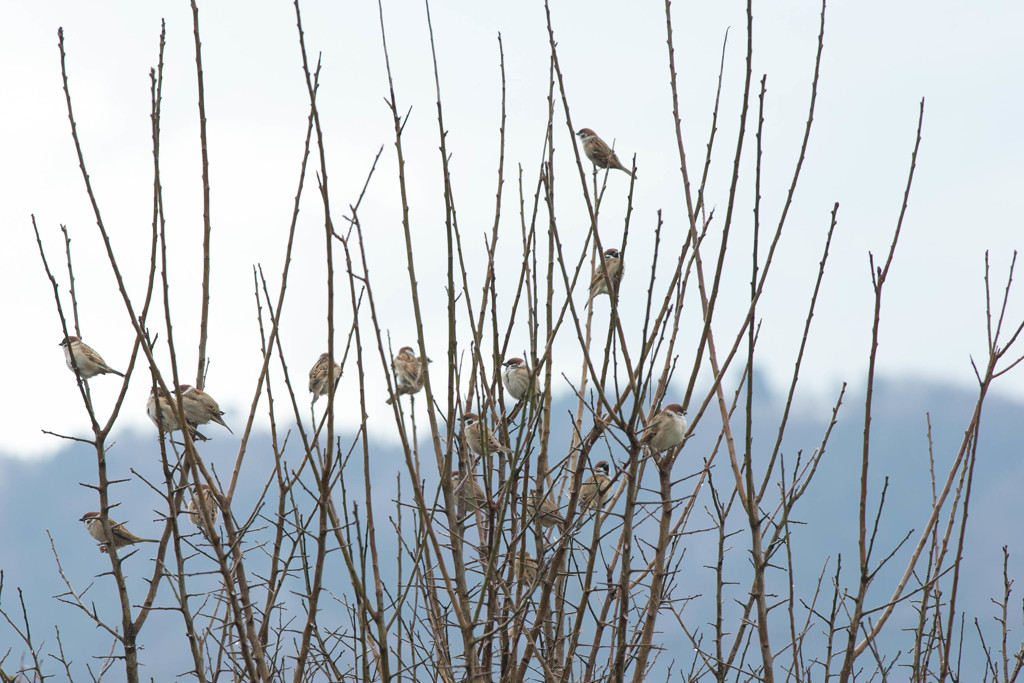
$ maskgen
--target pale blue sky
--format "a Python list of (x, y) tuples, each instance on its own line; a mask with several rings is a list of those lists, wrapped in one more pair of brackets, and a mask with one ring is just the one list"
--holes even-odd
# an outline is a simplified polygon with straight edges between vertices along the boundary
[[(838, 2), (829, 7), (818, 105), (808, 157), (762, 308), (761, 371), (781, 382), (791, 366), (832, 204), (840, 201), (839, 224), (804, 371), (808, 391), (832, 393), (842, 381), (863, 382), (872, 305), (867, 253), (885, 254), (902, 199), (921, 97), (926, 97), (924, 137), (904, 232), (884, 304), (880, 371), (891, 376), (928, 376), (964, 385), (973, 381), (969, 358), (984, 354), (983, 255), (988, 248), (1000, 288), (1013, 250), (1024, 246), (1024, 229), (1016, 202), (1024, 181), (1024, 136), (1019, 125), (1024, 81), (1024, 6), (1011, 1), (970, 7), (951, 3)], [(88, 424), (59, 346), (60, 328), (32, 236), (30, 214), (35, 213), (53, 264), (64, 277), (59, 224), (66, 223), (73, 235), (84, 338), (119, 370), (127, 364), (132, 332), (102, 251), (71, 143), (60, 79), (56, 29), (64, 26), (72, 93), (91, 178), (132, 292), (140, 296), (147, 266), (152, 182), (148, 71), (156, 62), (160, 18), (167, 18), (162, 168), (172, 264), (172, 304), (179, 346), (194, 346), (198, 324), (202, 209), (191, 11), (185, 2), (67, 2), (7, 3), (0, 27), (0, 214), (5, 246), (0, 252), (0, 315), (9, 325), (0, 342), (8, 390), (0, 451), (28, 457), (59, 445), (40, 429), (79, 434)], [(275, 290), (297, 179), (308, 105), (290, 3), (202, 4), (201, 10), (211, 167), (214, 277), (208, 389), (237, 422), (251, 399), (259, 348), (252, 291), (252, 265), (261, 262)], [(503, 36), (509, 96), (502, 234), (506, 252), (498, 276), (508, 283), (518, 270), (517, 167), (523, 165), (526, 187), (534, 187), (546, 116), (548, 45), (541, 3), (516, 3), (514, 12), (478, 2), (438, 2), (432, 6), (455, 195), (464, 242), (479, 254), (493, 218), (499, 113), (498, 32)], [(556, 2), (552, 14), (575, 125), (591, 127), (639, 166), (626, 284), (643, 296), (657, 209), (666, 217), (666, 250), (680, 243), (684, 208), (673, 133), (662, 3), (640, 3)], [(303, 8), (308, 48), (323, 55), (320, 104), (328, 147), (333, 206), (340, 216), (356, 197), (378, 147), (386, 148), (361, 212), (375, 289), (396, 348), (413, 341), (405, 288), (395, 159), (376, 3), (305, 2)], [(444, 301), (443, 215), (434, 88), (423, 4), (384, 2), (399, 107), (413, 110), (404, 138), (418, 273), (424, 292)], [(746, 15), (741, 3), (676, 3), (673, 16), (691, 176), (700, 174), (725, 28), (730, 27), (718, 139), (706, 200), (724, 216), (742, 87)], [(762, 200), (764, 225), (775, 225), (789, 184), (806, 117), (820, 6), (810, 2), (756, 3), (754, 79), (768, 73)], [(326, 342), (322, 218), (311, 177), (307, 183), (282, 338), (298, 385)], [(555, 122), (561, 177), (558, 216), (567, 250), (577, 252), (585, 237), (586, 217), (564, 120)], [(737, 247), (727, 262), (725, 300), (715, 331), (728, 339), (746, 306), (748, 255)], [(746, 235), (751, 225), (754, 136), (750, 127), (733, 230)], [(619, 240), (627, 186), (623, 173), (610, 177), (601, 234)], [(149, 428), (144, 409), (149, 377), (135, 376), (121, 420), (122, 427)], [(555, 359), (557, 370), (574, 374), (580, 352), (569, 333)], [(116, 379), (102, 376), (91, 383), (98, 404), (108, 406), (119, 388)], [(700, 324), (695, 290), (689, 294), (683, 339), (692, 341)], [(1000, 389), (1024, 397), (1019, 368)], [(385, 398), (379, 367), (374, 368), (372, 405)], [(441, 348), (445, 326), (437, 315), (427, 329)], [(342, 392), (339, 415), (353, 414), (354, 392)], [(194, 376), (195, 351), (183, 352), (183, 371)], [(470, 275), (477, 291), (484, 267), (482, 255)], [(370, 428), (392, 432), (389, 412)], [(337, 310), (344, 325), (350, 320), (346, 297)], [(1010, 314), (1024, 315), (1024, 298), (1017, 296)]]

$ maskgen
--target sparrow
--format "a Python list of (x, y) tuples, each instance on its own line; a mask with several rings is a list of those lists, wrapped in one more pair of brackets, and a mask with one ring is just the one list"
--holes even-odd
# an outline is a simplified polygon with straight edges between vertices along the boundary
[[(77, 363), (82, 379), (89, 379), (100, 374), (112, 373), (124, 378), (124, 374), (109, 367), (97, 352), (83, 342), (76, 336), (67, 336), (59, 345), (63, 347), (67, 366), (74, 373), (74, 363)], [(74, 362), (71, 358), (74, 354)]]
[(581, 484), (579, 491), (578, 499), (581, 507), (593, 509), (601, 509), (607, 500), (611, 485), (611, 481), (609, 476), (610, 468), (607, 461), (602, 460), (593, 465), (593, 475)]
[(582, 140), (583, 150), (587, 157), (594, 165), (596, 174), (596, 168), (624, 170), (627, 174), (634, 175), (620, 161), (614, 151), (592, 130), (588, 128), (583, 128), (575, 134)]
[[(309, 372), (309, 390), (313, 395), (313, 405), (319, 397), (328, 394), (328, 373), (330, 358), (328, 353), (323, 353), (316, 362)], [(341, 375), (341, 365), (336, 363), (334, 370), (334, 380), (336, 385)]]
[[(85, 525), (87, 530), (92, 537), (100, 542), (99, 547), (101, 552), (107, 552), (107, 546), (111, 544), (111, 540), (104, 534), (100, 513), (94, 511), (85, 513), (80, 519)], [(158, 542), (154, 539), (140, 538), (127, 530), (123, 525), (111, 519), (109, 522), (113, 539), (113, 545), (115, 549), (120, 549), (126, 546), (142, 542)]]
[[(588, 302), (597, 296), (603, 294), (610, 294), (609, 279), (611, 283), (611, 291), (617, 296), (618, 290), (623, 274), (623, 266), (620, 253), (617, 249), (612, 248), (605, 250), (603, 257), (603, 268), (601, 263), (597, 264), (593, 273)], [(608, 278), (604, 277), (606, 269)]]
[(541, 500), (536, 490), (531, 492), (529, 510), (538, 524), (543, 528), (560, 527), (564, 524), (565, 520), (559, 509), (558, 505), (548, 496)]
[(502, 381), (506, 391), (518, 401), (523, 400), (530, 392), (532, 387), (534, 396), (539, 396), (542, 392), (536, 385), (535, 378), (524, 360), (520, 358), (511, 358), (503, 363)]
[[(151, 392), (147, 404), (147, 413), (152, 422), (160, 429), (168, 433), (181, 430), (182, 426), (179, 422), (175, 403), (163, 388), (156, 386)], [(186, 423), (193, 440), (206, 441), (206, 437), (196, 430), (195, 425), (186, 415)], [(183, 408), (185, 406), (183, 397)]]
[(204, 510), (211, 519), (212, 524), (216, 525), (220, 512), (219, 496), (208, 484), (202, 484), (189, 502), (187, 509), (190, 520), (200, 531), (205, 539), (210, 540), (210, 534), (204, 519)]
[(687, 426), (683, 408), (678, 404), (669, 404), (658, 415), (654, 417), (642, 431), (640, 443), (648, 447), (652, 453), (659, 453), (677, 447), (683, 443)]
[(533, 586), (537, 583), (538, 571), (539, 568), (537, 560), (528, 553), (524, 553), (521, 561), (517, 551), (513, 563), (513, 568), (515, 577), (527, 586)]
[(478, 482), (472, 468), (461, 466), (450, 473), (457, 507), (457, 513), (460, 519), (470, 514), (473, 510), (480, 509), (486, 511), (489, 502), (485, 492)]
[(219, 406), (213, 398), (202, 390), (195, 388), (190, 385), (181, 385), (177, 387), (177, 391), (182, 397), (183, 409), (187, 420), (191, 423), (196, 425), (209, 423), (211, 420), (223, 426), (233, 433), (222, 418), (224, 412), (220, 410)]
[(414, 350), (410, 347), (402, 347), (393, 359), (392, 368), (396, 382), (396, 394), (386, 401), (389, 406), (401, 395), (417, 393), (423, 388), (423, 373), (426, 363), (433, 362), (428, 358), (424, 361), (416, 356)]
[[(497, 452), (501, 453), (512, 454), (513, 450), (501, 444), (498, 440), (480, 421), (477, 415), (473, 413), (465, 413), (462, 419), (463, 428), (462, 435), (467, 446), (475, 453), (482, 456)], [(487, 448), (484, 448), (484, 440), (486, 440)]]

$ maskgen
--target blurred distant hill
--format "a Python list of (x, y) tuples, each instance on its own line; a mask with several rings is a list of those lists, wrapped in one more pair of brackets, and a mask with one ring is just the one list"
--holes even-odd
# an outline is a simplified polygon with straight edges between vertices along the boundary
[[(109, 638), (79, 611), (53, 598), (64, 591), (47, 533), (51, 533), (65, 573), (80, 591), (109, 566), (77, 518), (98, 506), (96, 492), (79, 484), (96, 482), (95, 456), (87, 445), (70, 443), (51, 458), (30, 462), (0, 457), (0, 569), (4, 570), (0, 606), (18, 616), (16, 587), (21, 587), (37, 644), (46, 641), (45, 651), (55, 650), (55, 624), (59, 625), (65, 652), (79, 667), (109, 649)], [(924, 525), (931, 495), (926, 414), (930, 415), (935, 469), (942, 477), (957, 451), (976, 399), (972, 392), (917, 380), (888, 380), (878, 386), (872, 421), (871, 510), (876, 509), (883, 484), (889, 482), (875, 556), (885, 556), (909, 531)], [(1002, 593), (1002, 546), (1009, 546), (1011, 576), (1022, 577), (1024, 546), (1020, 489), (1024, 478), (1024, 405), (993, 394), (986, 399), (957, 607), (984, 630), (996, 629), (996, 607), (988, 600)], [(848, 393), (816, 479), (795, 512), (793, 544), (798, 594), (808, 600), (827, 561), (826, 591), (837, 555), (844, 554), (842, 581), (855, 587), (857, 499), (863, 429), (863, 394)], [(111, 494), (122, 503), (111, 515), (141, 536), (158, 536), (161, 499), (139, 477), (161, 486), (156, 432), (118, 434), (108, 456), (111, 478), (131, 478)], [(676, 598), (695, 597), (682, 612), (694, 627), (701, 628), (713, 612), (713, 575), (706, 567), (715, 558), (717, 533), (697, 533), (685, 539), (686, 554), (676, 580)], [(143, 676), (165, 681), (190, 669), (180, 614), (155, 611), (141, 633)], [(402, 472), (404, 495), (409, 495), (403, 459), (396, 444), (376, 441), (370, 444), (373, 488), (383, 557), (394, 557), (396, 542), (388, 518), (397, 489), (396, 472)], [(795, 407), (783, 444), (788, 469), (801, 451), (805, 460), (820, 444), (836, 397), (822, 397)], [(273, 473), (268, 434), (255, 434), (250, 440), (234, 505), (237, 517), (246, 515)], [(761, 388), (755, 408), (754, 461), (763, 466), (774, 443), (783, 406), (780, 399)], [(678, 466), (680, 477), (700, 470), (719, 432), (719, 419), (715, 408), (708, 411)], [(238, 449), (238, 439), (218, 428), (209, 429), (212, 440), (200, 447), (204, 458), (226, 481)], [(872, 606), (885, 603), (910, 551), (904, 546), (868, 597)], [(746, 533), (734, 535), (727, 560), (742, 593), (747, 570)], [(152, 561), (148, 547), (129, 560), (133, 595), (140, 601)], [(980, 679), (979, 643), (969, 625), (962, 666), (963, 680)], [(84, 599), (107, 605), (111, 623), (117, 623), (109, 577), (99, 577)], [(347, 472), (349, 505), (362, 502), (361, 449), (357, 449)], [(899, 610), (889, 628), (893, 653), (907, 645), (898, 641), (901, 627), (916, 622), (910, 604)], [(666, 643), (680, 645), (679, 653), (693, 652), (672, 619), (660, 621)], [(0, 621), (0, 655), (12, 646), (15, 659), (22, 646), (8, 625)], [(722, 454), (714, 471), (715, 483), (727, 492), (731, 478)], [(327, 588), (344, 596), (349, 581), (337, 565)], [(700, 500), (688, 528), (695, 530), (711, 526)], [(565, 452), (570, 431), (554, 429), (554, 452)], [(292, 466), (299, 464), (300, 441), (293, 436), (287, 449)], [(555, 425), (574, 405), (563, 401), (554, 407)], [(731, 531), (745, 531), (744, 519), (734, 513)], [(158, 603), (171, 604), (170, 591), (163, 585)], [(1020, 639), (1019, 611), (1011, 625)], [(353, 437), (341, 437), (343, 451)], [(788, 628), (779, 612), (779, 629)], [(622, 457), (611, 450), (604, 457)]]

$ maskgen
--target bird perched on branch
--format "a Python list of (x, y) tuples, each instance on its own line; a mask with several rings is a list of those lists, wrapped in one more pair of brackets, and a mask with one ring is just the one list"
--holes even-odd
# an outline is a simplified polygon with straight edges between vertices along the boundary
[(539, 567), (538, 561), (528, 553), (523, 553), (522, 561), (517, 551), (513, 563), (513, 569), (515, 577), (526, 586), (532, 586), (536, 584), (538, 575)]
[(583, 150), (587, 157), (594, 165), (596, 174), (596, 168), (609, 169), (619, 169), (633, 176), (632, 172), (621, 163), (616, 154), (592, 129), (584, 128), (577, 132), (577, 136), (582, 140)]
[[(617, 249), (611, 248), (604, 251), (602, 262), (597, 264), (593, 273), (588, 302), (600, 294), (617, 295), (624, 270), (620, 253)], [(609, 281), (612, 286), (609, 288)], [(607, 279), (605, 275), (607, 270)]]
[(595, 509), (601, 509), (607, 500), (610, 492), (611, 482), (609, 475), (610, 467), (607, 461), (601, 460), (593, 466), (593, 475), (580, 485), (578, 498), (580, 505), (584, 508)]
[(513, 450), (501, 444), (499, 440), (492, 434), (474, 413), (465, 413), (462, 419), (462, 437), (469, 448), (475, 453), (482, 456), (497, 452), (501, 453), (512, 454)]
[(190, 385), (181, 385), (177, 387), (177, 392), (181, 394), (184, 412), (186, 417), (189, 422), (197, 425), (206, 424), (212, 421), (223, 426), (233, 433), (223, 419), (224, 412), (220, 410), (219, 405), (210, 395), (203, 391)]
[(156, 540), (138, 537), (127, 530), (124, 525), (108, 518), (112, 539), (107, 537), (104, 532), (100, 512), (88, 512), (80, 518), (90, 535), (99, 542), (100, 552), (107, 552), (108, 546), (112, 544), (116, 550), (126, 546), (144, 542), (157, 542)]
[(506, 391), (519, 402), (528, 396), (538, 396), (542, 393), (533, 374), (523, 359), (519, 358), (512, 358), (503, 362), (502, 381)]
[(108, 366), (98, 353), (76, 336), (67, 336), (59, 345), (63, 347), (67, 366), (74, 373), (76, 362), (82, 379), (87, 380), (97, 375), (111, 373), (124, 378), (124, 374)]
[(559, 510), (559, 506), (548, 496), (544, 496), (543, 500), (535, 489), (530, 496), (530, 505), (529, 510), (535, 520), (543, 528), (560, 527), (564, 525), (565, 519)]
[[(313, 395), (313, 405), (319, 397), (327, 394), (330, 388), (328, 385), (329, 382), (328, 373), (330, 366), (330, 354), (324, 352), (318, 359), (309, 372), (309, 381), (308, 386), (309, 390)], [(336, 386), (341, 376), (341, 368), (340, 364), (335, 363), (333, 375), (334, 385)]]
[(396, 383), (395, 395), (385, 401), (389, 406), (402, 395), (417, 393), (422, 389), (426, 364), (432, 361), (428, 358), (424, 360), (416, 356), (413, 348), (407, 346), (401, 348), (393, 359), (392, 368)]
[(220, 506), (219, 497), (215, 490), (206, 484), (202, 484), (189, 502), (187, 509), (190, 520), (200, 531), (206, 540), (210, 540), (211, 535), (210, 530), (204, 520), (204, 515), (210, 518), (212, 524), (216, 526), (220, 512)]
[(659, 453), (676, 447), (682, 444), (685, 439), (687, 424), (683, 408), (678, 404), (669, 404), (658, 415), (654, 417), (642, 431), (640, 443), (650, 449), (652, 453)]
[(478, 482), (472, 465), (461, 464), (459, 468), (451, 472), (451, 480), (457, 508), (458, 518), (463, 518), (478, 509), (485, 512), (488, 508), (489, 502), (485, 492)]
[[(157, 386), (152, 389), (147, 404), (147, 414), (153, 423), (164, 432), (169, 433), (182, 430), (182, 425), (178, 417), (176, 403), (162, 387)], [(205, 441), (208, 439), (196, 429), (196, 425), (186, 416), (186, 425), (193, 440)]]

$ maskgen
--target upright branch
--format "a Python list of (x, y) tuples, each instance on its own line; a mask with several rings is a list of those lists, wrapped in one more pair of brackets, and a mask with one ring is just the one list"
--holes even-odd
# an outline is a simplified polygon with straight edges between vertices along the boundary
[(884, 286), (894, 257), (908, 205), (921, 137), (924, 109), (923, 97), (919, 109), (919, 118), (907, 183), (897, 222), (884, 265), (876, 270), (873, 255), (869, 258), (874, 295), (874, 308), (865, 397), (865, 408), (860, 483), (858, 540), (860, 577), (847, 632), (847, 644), (840, 674), (840, 683), (846, 683), (852, 675), (855, 656), (871, 641), (865, 640), (862, 647), (857, 647), (857, 639), (864, 612), (864, 603), (872, 576), (867, 523), (868, 470), (869, 464), (871, 415), (881, 319), (881, 309)]
[(198, 364), (196, 380), (196, 388), (201, 390), (205, 387), (206, 364), (206, 352), (208, 333), (210, 294), (210, 260), (211, 238), (210, 197), (209, 168), (203, 68), (202, 64), (198, 6), (196, 0), (191, 0), (197, 80), (203, 191), (203, 276), (202, 285), (200, 330), (198, 346)]

